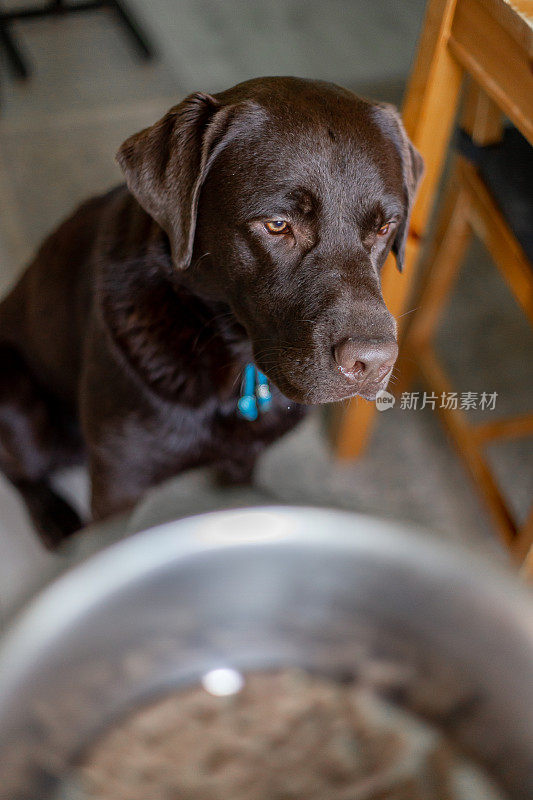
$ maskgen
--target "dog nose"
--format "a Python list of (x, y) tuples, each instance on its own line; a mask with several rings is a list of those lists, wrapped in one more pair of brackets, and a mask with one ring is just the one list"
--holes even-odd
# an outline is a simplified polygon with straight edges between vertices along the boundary
[(398, 344), (393, 340), (359, 340), (348, 338), (336, 345), (333, 349), (333, 356), (339, 368), (348, 379), (355, 381), (370, 379), (382, 379), (389, 373), (395, 362), (398, 354)]

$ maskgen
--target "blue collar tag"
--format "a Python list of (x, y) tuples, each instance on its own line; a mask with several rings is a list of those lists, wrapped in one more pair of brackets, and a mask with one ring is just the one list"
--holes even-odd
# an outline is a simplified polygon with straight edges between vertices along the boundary
[(269, 386), (267, 377), (255, 367), (254, 363), (248, 363), (245, 368), (242, 384), (241, 393), (237, 405), (238, 413), (244, 418), (250, 421), (256, 421), (259, 415), (259, 411), (263, 412), (267, 410), (271, 404), (272, 396)]

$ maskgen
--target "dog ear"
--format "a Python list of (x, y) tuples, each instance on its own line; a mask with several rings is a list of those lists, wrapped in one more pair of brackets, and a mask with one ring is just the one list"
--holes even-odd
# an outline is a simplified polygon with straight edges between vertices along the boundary
[(407, 239), (411, 212), (417, 189), (424, 172), (424, 163), (422, 157), (413, 145), (408, 137), (397, 109), (392, 105), (384, 103), (378, 105), (386, 112), (388, 120), (393, 125), (387, 125), (401, 157), (404, 194), (404, 214), (391, 248), (395, 256), (398, 270), (402, 272), (404, 264)]
[(177, 269), (185, 269), (190, 263), (193, 247), (199, 194), (210, 164), (223, 138), (231, 111), (230, 107), (222, 107), (218, 100), (207, 94), (194, 92), (178, 105), (172, 108), (154, 125), (128, 138), (119, 149), (116, 158), (125, 176), (128, 187), (140, 204), (161, 226), (169, 237), (173, 261)]

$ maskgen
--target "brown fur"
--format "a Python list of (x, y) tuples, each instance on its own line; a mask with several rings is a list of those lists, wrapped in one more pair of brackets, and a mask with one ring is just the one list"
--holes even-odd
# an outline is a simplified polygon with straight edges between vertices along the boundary
[[(148, 487), (187, 468), (212, 463), (229, 481), (249, 481), (258, 453), (302, 418), (304, 404), (333, 401), (359, 393), (371, 398), (385, 384), (396, 353), (395, 324), (380, 296), (379, 271), (391, 247), (401, 268), (411, 206), (422, 162), (407, 138), (395, 109), (365, 101), (331, 84), (287, 78), (266, 78), (247, 82), (218, 95), (192, 94), (151, 127), (127, 140), (117, 154), (128, 184), (85, 203), (45, 241), (31, 264), (0, 307), (0, 467), (21, 492), (40, 533), (52, 547), (81, 524), (75, 513), (50, 489), (49, 477), (59, 466), (86, 458), (90, 469), (94, 519), (130, 508)], [(243, 366), (252, 359), (270, 376), (274, 395), (273, 407), (255, 423), (239, 418), (236, 408)], [(264, 220), (281, 217), (290, 221), (289, 233), (271, 235)], [(342, 369), (342, 360), (359, 358), (351, 372)], [(376, 232), (392, 218), (388, 235)]]

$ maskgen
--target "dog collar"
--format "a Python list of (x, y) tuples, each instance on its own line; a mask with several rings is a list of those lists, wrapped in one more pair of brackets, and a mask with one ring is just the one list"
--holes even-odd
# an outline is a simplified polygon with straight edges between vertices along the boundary
[(260, 412), (267, 411), (272, 399), (272, 395), (269, 387), (268, 378), (260, 371), (256, 367), (253, 363), (248, 363), (245, 368), (242, 383), (240, 396), (237, 405), (237, 409), (240, 416), (250, 421), (255, 421), (258, 417)]

